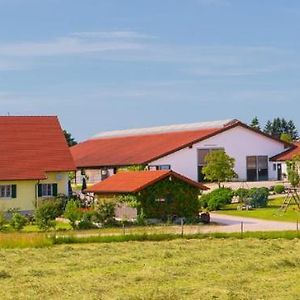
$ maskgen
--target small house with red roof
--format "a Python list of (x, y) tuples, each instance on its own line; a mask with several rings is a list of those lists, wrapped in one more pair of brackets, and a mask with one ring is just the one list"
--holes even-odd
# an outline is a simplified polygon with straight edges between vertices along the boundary
[(183, 176), (171, 170), (156, 170), (154, 171), (126, 171), (120, 172), (86, 189), (87, 193), (94, 193), (97, 198), (113, 198), (122, 195), (131, 195), (135, 196), (140, 208), (148, 218), (166, 218), (174, 216), (185, 217), (197, 217), (199, 212), (199, 205), (198, 196), (202, 190), (209, 190), (206, 186)]
[[(279, 175), (277, 167), (275, 169), (270, 158), (292, 147), (292, 145), (252, 128), (238, 120), (229, 120), (197, 123), (115, 131), (109, 132), (103, 132), (71, 148), (72, 153), (79, 175), (87, 174), (90, 183), (96, 182), (114, 174), (121, 168), (138, 165), (141, 169), (158, 170), (172, 170), (194, 181), (201, 182), (205, 179), (201, 170), (205, 165), (205, 157), (209, 152), (222, 149), (230, 156), (235, 159), (235, 171), (240, 181), (256, 181), (277, 180)], [(79, 181), (80, 176), (76, 176)]]
[(286, 150), (283, 152), (276, 155), (269, 160), (273, 161), (274, 169), (278, 168), (277, 169), (279, 173), (280, 172), (283, 176), (283, 177), (287, 177), (287, 163), (285, 162), (293, 160), (296, 157), (300, 157), (300, 142), (294, 142), (291, 147), (290, 147)]
[(0, 209), (5, 210), (14, 208), (24, 212), (32, 212), (41, 200), (55, 197), (59, 194), (68, 194), (68, 173), (75, 170), (75, 165), (61, 127), (58, 118), (53, 116), (0, 116), (0, 134), (1, 138), (0, 149)]

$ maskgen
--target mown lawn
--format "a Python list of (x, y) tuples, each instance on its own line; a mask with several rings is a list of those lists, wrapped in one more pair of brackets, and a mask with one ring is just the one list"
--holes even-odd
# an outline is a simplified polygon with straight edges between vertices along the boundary
[(29, 249), (0, 250), (0, 299), (173, 299), (299, 299), (300, 289), (300, 240), (265, 240), (247, 239), (243, 240), (227, 239), (208, 239), (206, 240), (177, 240), (166, 242), (135, 242), (103, 244), (62, 245), (49, 248)]
[(280, 208), (284, 200), (283, 198), (277, 198), (269, 201), (267, 208), (263, 208), (250, 210), (237, 210), (237, 204), (227, 205), (223, 210), (216, 212), (218, 213), (236, 216), (249, 217), (277, 221), (283, 221), (296, 222), (298, 217), (300, 223), (300, 213), (296, 205), (292, 205), (288, 208), (287, 212), (279, 212), (279, 208)]

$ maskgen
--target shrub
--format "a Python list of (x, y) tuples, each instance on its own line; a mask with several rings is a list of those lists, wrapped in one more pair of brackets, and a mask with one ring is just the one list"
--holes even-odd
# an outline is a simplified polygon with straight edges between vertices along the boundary
[(0, 211), (0, 230), (4, 230), (5, 228), (6, 223), (7, 225), (7, 220), (5, 214), (5, 212), (4, 211)]
[(96, 228), (94, 222), (96, 219), (96, 212), (94, 211), (87, 211), (89, 212), (85, 212), (82, 216), (82, 218), (78, 224), (78, 229), (84, 230), (85, 229), (89, 229)]
[(284, 185), (276, 185), (274, 188), (274, 192), (277, 194), (282, 194), (285, 190), (285, 189)]
[(218, 210), (222, 208), (225, 204), (227, 204), (231, 203), (232, 198), (234, 194), (232, 190), (229, 188), (220, 188), (215, 190), (210, 193), (202, 195), (200, 199), (200, 205), (204, 208), (208, 208), (208, 210)]
[(136, 222), (137, 225), (144, 226), (147, 224), (146, 217), (142, 209), (141, 212), (137, 215)]
[(250, 205), (256, 208), (261, 207), (266, 207), (268, 202), (268, 198), (269, 192), (267, 188), (252, 188), (249, 193), (250, 199)]
[(60, 200), (44, 200), (36, 210), (35, 212), (35, 216), (36, 222), (39, 228), (43, 230), (47, 230), (55, 227), (55, 219), (60, 216), (61, 216), (63, 212), (62, 209), (62, 204)]
[(246, 198), (249, 197), (249, 189), (244, 188), (240, 188), (235, 191), (235, 195), (239, 197), (241, 200)]
[(101, 199), (98, 203), (96, 209), (97, 222), (104, 224), (109, 224), (114, 223), (115, 214), (115, 210), (116, 202), (114, 199)]
[(26, 225), (28, 221), (26, 217), (23, 215), (19, 213), (13, 213), (12, 218), (11, 216), (10, 224), (12, 228), (18, 231), (23, 229), (25, 225)]
[(80, 207), (78, 202), (74, 200), (70, 200), (66, 205), (66, 207), (64, 213), (64, 217), (68, 219), (69, 219), (71, 225), (74, 230), (77, 226), (76, 222), (81, 220), (82, 214), (82, 213), (79, 208)]

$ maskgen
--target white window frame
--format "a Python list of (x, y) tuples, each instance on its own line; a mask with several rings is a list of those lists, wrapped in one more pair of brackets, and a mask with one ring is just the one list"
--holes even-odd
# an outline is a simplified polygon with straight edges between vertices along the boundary
[[(42, 197), (53, 197), (53, 184), (44, 183), (40, 185), (42, 185), (41, 191), (42, 189)], [(48, 192), (44, 193), (46, 190), (44, 189), (47, 185), (47, 191)]]
[(0, 185), (0, 198), (3, 199), (11, 199), (12, 197), (12, 185)]

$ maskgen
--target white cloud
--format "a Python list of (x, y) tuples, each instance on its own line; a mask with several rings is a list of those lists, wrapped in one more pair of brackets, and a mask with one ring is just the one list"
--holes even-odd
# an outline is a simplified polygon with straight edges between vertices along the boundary
[(142, 48), (142, 44), (136, 42), (112, 40), (110, 41), (105, 41), (95, 40), (89, 41), (74, 37), (64, 37), (52, 41), (38, 42), (23, 42), (8, 44), (0, 45), (0, 55), (7, 56), (45, 56), (64, 55), (77, 54), (98, 52), (139, 49)]
[(140, 33), (139, 32), (131, 31), (93, 31), (91, 32), (78, 32), (72, 33), (72, 36), (74, 36), (82, 38), (93, 38), (112, 39), (116, 39), (114, 38), (123, 39), (144, 39), (155, 38), (154, 36)]

